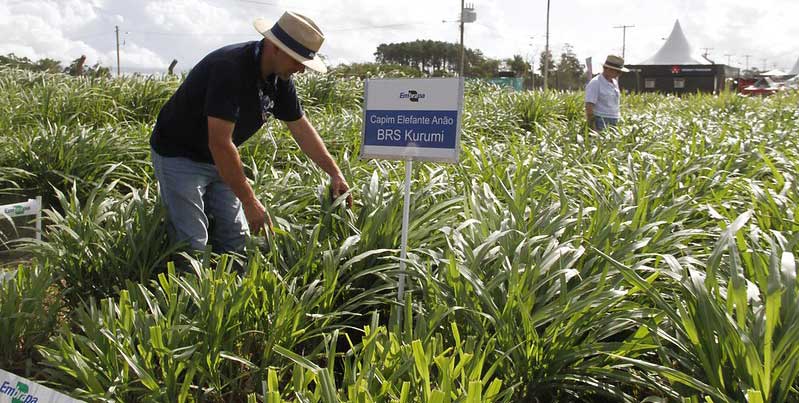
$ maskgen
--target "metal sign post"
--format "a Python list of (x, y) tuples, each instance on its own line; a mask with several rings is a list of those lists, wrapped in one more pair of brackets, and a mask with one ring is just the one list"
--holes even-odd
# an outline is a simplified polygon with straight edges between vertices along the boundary
[[(400, 303), (404, 302), (404, 289), (407, 248), (412, 168), (413, 160), (419, 160), (457, 163), (459, 158), (460, 133), (463, 104), (463, 78), (413, 79), (389, 79), (367, 80), (365, 84), (364, 126), (360, 154), (361, 159), (381, 159), (404, 160), (406, 169), (401, 240), (400, 269), (397, 298)], [(397, 314), (397, 321), (401, 325), (401, 314)]]
[(400, 270), (398, 286), (397, 301), (403, 302), (405, 271), (407, 255), (407, 243), (409, 220), (410, 192), (413, 159), (409, 159), (405, 163), (406, 170), (405, 179), (403, 211), (402, 221), (400, 265)]

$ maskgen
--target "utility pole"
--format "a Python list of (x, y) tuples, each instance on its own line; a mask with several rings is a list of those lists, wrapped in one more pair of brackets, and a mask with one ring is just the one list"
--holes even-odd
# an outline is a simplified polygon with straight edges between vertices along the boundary
[(763, 71), (767, 71), (767, 58), (764, 58), (762, 59), (763, 63)]
[(118, 26), (115, 26), (116, 41), (116, 45), (117, 65), (117, 77), (120, 77), (120, 63), (119, 42), (119, 30)]
[(746, 54), (744, 56), (746, 61), (745, 66), (745, 70), (749, 70), (749, 60), (751, 56), (752, 55)]
[(731, 66), (731, 57), (734, 55), (728, 54), (723, 55), (727, 57), (727, 63), (728, 61), (727, 65), (730, 66)]
[(465, 54), (464, 39), (464, 24), (474, 22), (476, 21), (476, 13), (474, 9), (473, 5), (466, 6), (465, 0), (461, 0), (460, 27), (460, 56), (459, 77), (463, 77), (464, 75)]
[[(531, 90), (535, 90), (535, 58), (537, 50), (532, 42), (527, 45), (534, 48), (533, 49), (530, 63), (531, 69), (531, 83), (532, 85)], [(530, 35), (529, 39), (532, 40), (536, 37)]]
[(549, 39), (550, 35), (549, 31), (550, 13), (550, 0), (547, 0), (546, 28), (546, 40), (544, 61), (543, 88), (545, 92), (548, 88), (548, 75), (550, 59), (549, 54), (550, 54), (549, 47)]
[(625, 58), (626, 44), (626, 32), (627, 28), (632, 28), (636, 26), (634, 25), (621, 25), (617, 26), (614, 26), (615, 29), (622, 29), (623, 31), (623, 41), (622, 52), (622, 56), (623, 60)]
[(464, 22), (465, 4), (465, 0), (461, 0), (460, 26), (460, 60), (459, 73), (459, 77), (463, 77), (464, 69), (465, 52), (464, 49)]

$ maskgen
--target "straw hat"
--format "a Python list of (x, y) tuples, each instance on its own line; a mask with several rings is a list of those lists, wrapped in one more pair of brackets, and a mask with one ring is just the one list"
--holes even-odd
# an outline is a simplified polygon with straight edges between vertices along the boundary
[(325, 73), (327, 68), (317, 54), (324, 40), (324, 36), (316, 24), (309, 18), (293, 12), (285, 12), (275, 24), (271, 26), (264, 18), (256, 18), (253, 24), (256, 30), (287, 54), (307, 67), (318, 72)]
[(630, 70), (624, 67), (624, 58), (614, 55), (608, 55), (604, 64), (602, 66), (608, 68), (622, 72), (629, 72)]

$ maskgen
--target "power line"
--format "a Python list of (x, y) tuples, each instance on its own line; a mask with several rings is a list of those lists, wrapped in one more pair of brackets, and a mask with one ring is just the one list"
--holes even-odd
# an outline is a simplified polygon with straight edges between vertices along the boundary
[[(270, 6), (282, 9), (284, 9), (287, 7), (283, 4), (270, 2), (266, 1), (254, 0), (236, 0), (240, 2), (255, 4), (259, 5)], [(292, 4), (291, 9), (297, 9), (317, 11), (322, 11), (318, 8), (311, 8), (303, 6), (293, 6)]]
[(429, 24), (429, 22), (409, 22), (407, 23), (401, 23), (381, 25), (370, 25), (357, 27), (335, 28), (324, 29), (325, 32), (339, 32), (355, 30), (363, 30), (382, 29), (386, 29), (419, 25)]
[(479, 22), (475, 22), (476, 25), (479, 25), (485, 28), (486, 28), (490, 31), (491, 31), (498, 36), (503, 37), (507, 37), (503, 33), (496, 28), (492, 26)]
[(275, 3), (262, 1), (252, 0), (238, 0), (239, 2), (250, 3), (261, 5), (267, 5), (271, 6), (282, 7), (279, 3)]
[(190, 36), (205, 35), (228, 36), (236, 36), (253, 35), (253, 32), (243, 33), (231, 33), (213, 32), (191, 33), (168, 32), (146, 31), (129, 31), (126, 33), (135, 34), (155, 35), (172, 36)]
[[(421, 21), (417, 22), (411, 22), (377, 25), (369, 25), (345, 27), (331, 28), (325, 29), (324, 32), (341, 32), (357, 30), (372, 30), (387, 29), (429, 24), (429, 21)], [(174, 36), (187, 36), (206, 35), (229, 36), (244, 36), (253, 35), (253, 32), (239, 33), (210, 32), (194, 33), (172, 32), (146, 31), (129, 31), (126, 33), (135, 34), (155, 35)], [(492, 29), (491, 27), (486, 26), (487, 28)]]
[(622, 56), (623, 60), (625, 58), (626, 44), (626, 31), (628, 28), (632, 28), (636, 26), (634, 25), (620, 25), (618, 26), (614, 26), (615, 29), (622, 29), (623, 31), (623, 41), (622, 52)]
[(102, 31), (104, 32), (97, 32), (99, 33), (80, 35), (75, 37), (69, 38), (68, 39), (76, 40), (94, 38), (94, 37), (105, 36), (107, 35), (107, 31)]
[(725, 54), (723, 55), (727, 57), (727, 65), (731, 66), (731, 57), (735, 55), (729, 54)]

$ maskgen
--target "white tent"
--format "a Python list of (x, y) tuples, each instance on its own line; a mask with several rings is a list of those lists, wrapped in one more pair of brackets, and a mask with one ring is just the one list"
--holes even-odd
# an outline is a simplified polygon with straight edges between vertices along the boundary
[(692, 48), (682, 30), (679, 20), (677, 20), (670, 35), (660, 50), (651, 57), (637, 64), (640, 65), (702, 65), (711, 64), (703, 58), (695, 56)]
[(757, 74), (760, 76), (766, 76), (771, 77), (775, 76), (777, 77), (789, 75), (790, 74), (785, 72), (779, 69), (774, 69), (769, 71)]
[(799, 75), (799, 58), (798, 58), (796, 63), (792, 69), (788, 74), (791, 75)]

